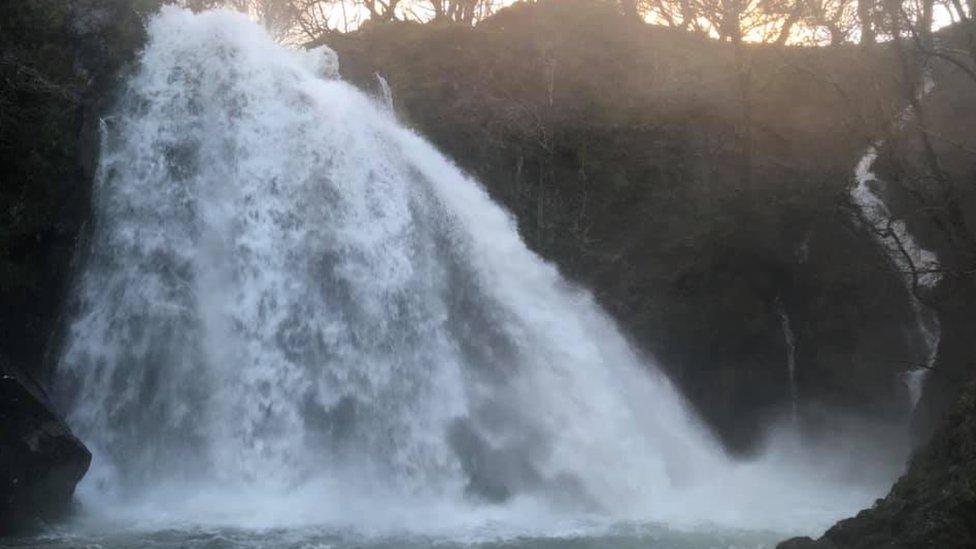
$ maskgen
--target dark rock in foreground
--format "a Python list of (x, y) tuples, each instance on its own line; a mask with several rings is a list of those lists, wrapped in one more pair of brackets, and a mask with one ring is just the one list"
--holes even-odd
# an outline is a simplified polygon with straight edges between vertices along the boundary
[(0, 364), (0, 534), (32, 527), (41, 522), (62, 516), (69, 510), (76, 485), (87, 471), (91, 460), (91, 453), (70, 431), (52, 409), (42, 389), (24, 374), (8, 366)]
[(976, 548), (976, 383), (971, 383), (935, 433), (929, 444), (914, 457), (907, 473), (900, 478), (886, 497), (877, 501), (873, 507), (835, 525), (819, 540), (797, 538), (781, 543), (778, 549), (913, 548)]

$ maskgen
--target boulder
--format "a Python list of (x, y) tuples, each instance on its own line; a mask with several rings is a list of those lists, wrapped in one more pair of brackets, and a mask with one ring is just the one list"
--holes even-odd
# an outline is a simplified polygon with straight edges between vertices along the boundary
[(81, 441), (75, 437), (53, 409), (43, 389), (24, 373), (10, 366), (0, 363), (0, 533), (8, 533), (29, 528), (46, 521), (60, 517), (70, 510), (75, 487), (87, 471), (91, 461), (91, 454)]

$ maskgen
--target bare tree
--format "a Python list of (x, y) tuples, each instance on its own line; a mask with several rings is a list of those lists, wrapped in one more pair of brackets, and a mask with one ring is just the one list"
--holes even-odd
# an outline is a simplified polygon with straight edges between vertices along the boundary
[(779, 30), (779, 34), (774, 41), (775, 44), (782, 46), (791, 38), (793, 31), (797, 24), (801, 22), (805, 11), (805, 4), (803, 0), (795, 0), (792, 6), (788, 10), (782, 25)]
[(196, 11), (211, 9), (222, 7), (238, 10), (251, 16), (261, 23), (276, 40), (283, 41), (294, 29), (299, 11), (297, 5), (299, 0), (176, 0), (175, 3)]
[(295, 9), (293, 35), (295, 43), (308, 43), (316, 41), (329, 34), (336, 32), (346, 32), (356, 27), (359, 22), (357, 16), (343, 0), (291, 0)]
[(196, 12), (217, 8), (224, 4), (224, 0), (185, 0), (179, 4)]
[(472, 25), (477, 21), (485, 17), (493, 11), (493, 3), (488, 0), (428, 0), (433, 10), (433, 19), (437, 21), (446, 21), (468, 25)]
[(875, 17), (874, 13), (875, 9), (875, 0), (857, 0), (857, 12), (860, 31), (860, 44), (865, 47), (873, 45), (876, 40), (876, 33), (874, 23)]
[(397, 10), (400, 0), (359, 0), (359, 3), (369, 12), (369, 20), (379, 22), (389, 22), (397, 19)]
[(800, 22), (803, 7), (797, 4), (799, 0), (648, 0), (643, 5), (652, 12), (653, 18), (661, 20), (667, 24), (693, 31), (702, 31), (726, 42), (737, 43), (744, 41), (785, 43), (796, 24)]
[[(828, 43), (832, 45), (837, 45), (848, 41), (857, 28), (858, 24), (857, 10), (859, 6), (855, 6), (850, 0), (803, 0), (806, 13), (806, 25), (812, 30), (815, 43)], [(821, 35), (825, 32), (826, 36)]]

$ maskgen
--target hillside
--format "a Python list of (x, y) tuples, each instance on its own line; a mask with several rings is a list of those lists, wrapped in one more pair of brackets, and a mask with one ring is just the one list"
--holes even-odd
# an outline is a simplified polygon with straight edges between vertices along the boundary
[(390, 81), (399, 114), (485, 183), (490, 193), (516, 215), (523, 238), (541, 255), (555, 262), (567, 277), (590, 289), (644, 350), (657, 359), (729, 446), (743, 452), (755, 447), (765, 424), (783, 416), (792, 407), (783, 314), (795, 336), (796, 390), (803, 423), (812, 432), (839, 427), (825, 418), (840, 410), (869, 422), (901, 422), (909, 411), (901, 374), (906, 364), (925, 361), (906, 289), (872, 239), (857, 223), (847, 194), (856, 161), (901, 104), (893, 85), (891, 52), (845, 47), (812, 49), (750, 46), (740, 60), (726, 46), (695, 36), (625, 21), (611, 6), (597, 2), (552, 2), (509, 8), (473, 30), (451, 26), (381, 25), (328, 41), (339, 54), (342, 74), (367, 89), (375, 89), (376, 72)]

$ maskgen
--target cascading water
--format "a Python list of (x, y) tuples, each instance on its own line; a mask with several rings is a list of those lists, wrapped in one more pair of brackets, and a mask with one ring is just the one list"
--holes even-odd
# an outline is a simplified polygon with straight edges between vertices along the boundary
[[(854, 177), (855, 183), (850, 192), (853, 201), (859, 209), (864, 220), (874, 232), (875, 238), (891, 262), (904, 274), (903, 279), (908, 290), (918, 329), (926, 348), (926, 363), (924, 367), (913, 368), (904, 373), (904, 380), (909, 392), (910, 403), (913, 410), (920, 400), (925, 379), (935, 362), (942, 330), (937, 316), (916, 298), (912, 271), (918, 272), (918, 285), (922, 288), (930, 288), (938, 284), (940, 277), (938, 273), (939, 261), (935, 253), (920, 246), (909, 231), (905, 221), (894, 218), (883, 198), (877, 194), (875, 187), (883, 184), (872, 170), (878, 154), (878, 145), (872, 145), (856, 165)], [(928, 80), (924, 92), (932, 85)]]
[(341, 524), (374, 530), (376, 521), (415, 530), (528, 521), (534, 531), (550, 532), (553, 521), (525, 512), (528, 507), (559, 515), (812, 531), (869, 502), (879, 490), (834, 487), (779, 458), (743, 465), (728, 461), (657, 369), (645, 366), (587, 293), (567, 285), (554, 268), (526, 250), (511, 219), (479, 187), (416, 135), (398, 126), (390, 112), (335, 76), (331, 51), (293, 52), (281, 48), (245, 17), (221, 11), (198, 15), (167, 7), (152, 21), (142, 62), (106, 126), (96, 191), (92, 247), (79, 283), (77, 310), (60, 361), (58, 379), (72, 426), (95, 452), (94, 468), (80, 490), (89, 508), (137, 516), (240, 525), (295, 523)]
[(789, 316), (786, 311), (785, 307), (781, 300), (777, 298), (776, 303), (777, 313), (779, 317), (785, 345), (787, 350), (786, 361), (789, 386), (791, 403), (791, 419), (795, 424), (799, 418), (799, 400), (796, 376), (796, 339)]
[(392, 90), (387, 80), (382, 75), (377, 72), (375, 75), (377, 81), (378, 93), (383, 105), (390, 111), (394, 111), (395, 110)]
[[(868, 148), (855, 166), (854, 183), (850, 190), (850, 195), (865, 221), (874, 232), (875, 238), (893, 264), (902, 272), (916, 318), (916, 324), (926, 347), (926, 361), (924, 366), (910, 369), (904, 373), (903, 379), (909, 392), (910, 403), (913, 411), (921, 398), (925, 380), (935, 363), (941, 336), (941, 327), (937, 315), (920, 301), (915, 294), (915, 284), (924, 289), (936, 286), (941, 279), (939, 258), (936, 253), (919, 245), (909, 230), (904, 220), (895, 218), (882, 197), (877, 192), (885, 184), (876, 175), (873, 170), (881, 143), (875, 143)], [(933, 89), (934, 81), (929, 74), (924, 74), (916, 96), (921, 99)], [(915, 116), (910, 105), (901, 113), (900, 122), (905, 123)]]

